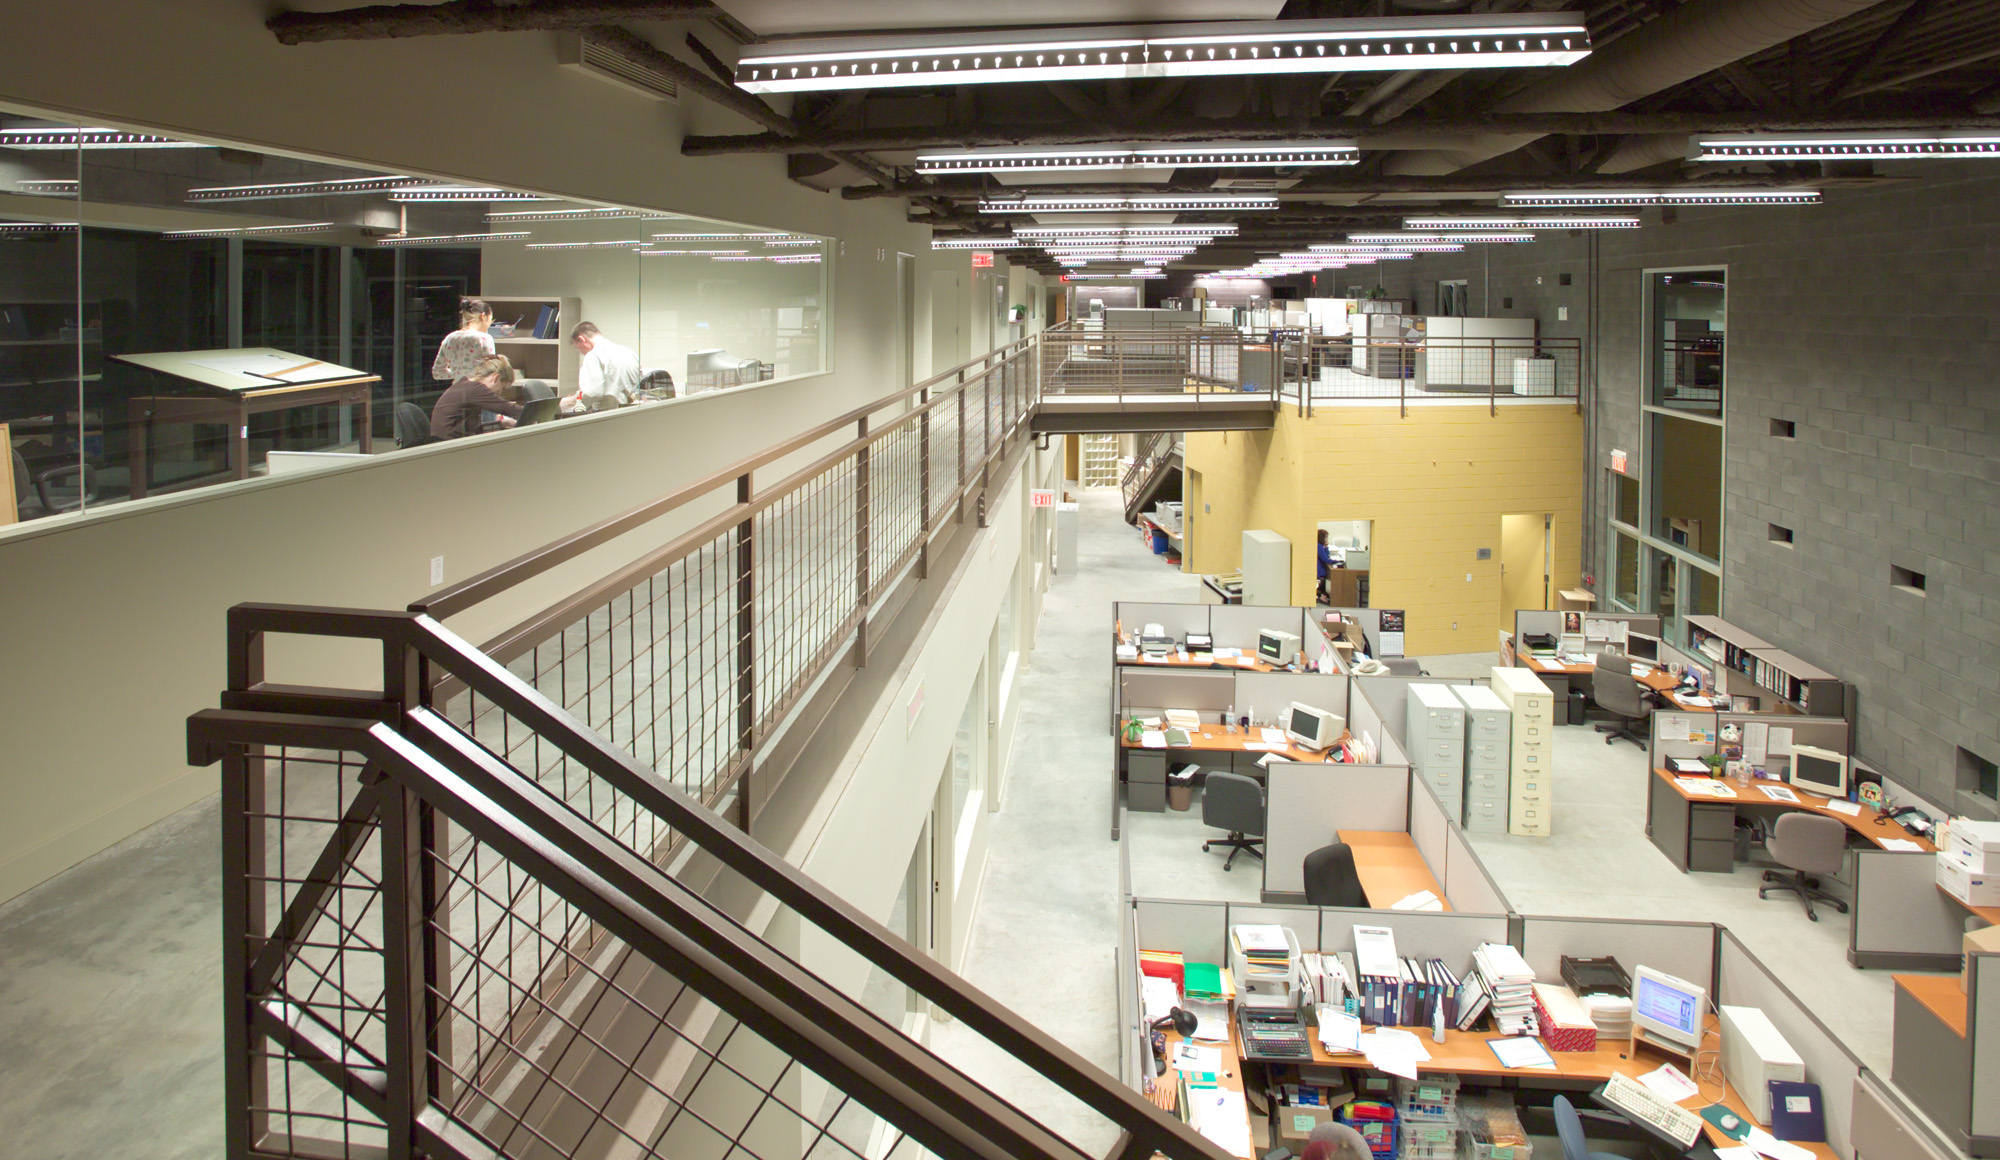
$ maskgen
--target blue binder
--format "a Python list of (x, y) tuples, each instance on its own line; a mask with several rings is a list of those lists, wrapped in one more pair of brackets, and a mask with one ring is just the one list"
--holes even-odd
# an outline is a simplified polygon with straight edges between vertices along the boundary
[(1822, 1142), (1826, 1140), (1823, 1104), (1819, 1084), (1771, 1079), (1768, 1083), (1772, 1123), (1771, 1132), (1779, 1140), (1795, 1142)]

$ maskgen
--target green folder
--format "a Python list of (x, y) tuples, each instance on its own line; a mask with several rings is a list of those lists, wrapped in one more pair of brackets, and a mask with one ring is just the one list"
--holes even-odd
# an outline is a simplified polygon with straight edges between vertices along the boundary
[(1190, 998), (1220, 998), (1222, 994), (1221, 971), (1219, 966), (1211, 963), (1187, 962), (1184, 966), (1183, 991)]
[(1171, 728), (1165, 731), (1165, 738), (1167, 746), (1171, 748), (1187, 748), (1190, 744), (1190, 736), (1185, 730)]

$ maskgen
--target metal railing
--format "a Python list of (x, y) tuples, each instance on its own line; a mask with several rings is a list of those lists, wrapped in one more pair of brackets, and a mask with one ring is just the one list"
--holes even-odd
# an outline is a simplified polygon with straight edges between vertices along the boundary
[(1131, 522), (1138, 516), (1133, 506), (1150, 486), (1154, 478), (1167, 468), (1181, 435), (1176, 432), (1153, 432), (1138, 436), (1135, 456), (1126, 466), (1120, 483), (1126, 521)]
[(1580, 412), (1580, 386), (1583, 374), (1582, 340), (1571, 338), (1472, 338), (1438, 337), (1410, 341), (1315, 335), (1283, 344), (1283, 395), (1308, 415), (1316, 403), (1356, 400), (1395, 400), (1406, 416), (1410, 402), (1485, 400), (1494, 413), (1501, 398), (1568, 399)]
[[(1094, 1156), (930, 1052), (756, 932), (775, 905), (901, 983), (1115, 1130), (1107, 1160), (1223, 1158), (1214, 1145), (898, 939), (425, 615), (245, 605), (230, 612), (226, 705), (190, 719), (190, 760), (223, 765), (227, 1145), (230, 1157), (419, 1155), (457, 1160), (621, 1157), (880, 1160), (908, 1143), (941, 1156), (1083, 1160)], [(290, 688), (263, 680), (264, 640), (274, 634), (371, 640), (381, 648), (381, 692)], [(435, 709), (433, 692), (458, 684), (539, 740), (526, 766)], [(624, 818), (651, 814), (732, 877), (697, 893)]]
[(1198, 409), (1205, 395), (1255, 393), (1276, 402), (1277, 382), (1246, 376), (1244, 349), (1249, 340), (1234, 328), (1208, 327), (1109, 330), (1073, 323), (1047, 330), (1040, 337), (1040, 382), (1044, 396), (1135, 398), (1166, 395), (1193, 396)]

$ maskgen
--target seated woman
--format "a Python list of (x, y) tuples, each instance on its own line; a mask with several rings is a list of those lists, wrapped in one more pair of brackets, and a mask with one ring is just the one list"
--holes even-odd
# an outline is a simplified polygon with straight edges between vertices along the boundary
[(496, 413), (500, 427), (512, 427), (523, 414), (514, 385), (514, 369), (505, 356), (492, 356), (475, 363), (467, 377), (455, 381), (439, 398), (432, 411), (430, 429), (433, 438), (442, 440), (463, 437), (482, 432), (482, 412)]

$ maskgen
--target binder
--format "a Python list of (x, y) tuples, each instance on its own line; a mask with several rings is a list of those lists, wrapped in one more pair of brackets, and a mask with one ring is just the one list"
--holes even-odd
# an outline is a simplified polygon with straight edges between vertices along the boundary
[(558, 324), (558, 308), (551, 305), (542, 305), (540, 310), (533, 334), (537, 339), (550, 339), (556, 337), (556, 331)]
[(1823, 1102), (1819, 1085), (1813, 1083), (1770, 1079), (1767, 1083), (1770, 1100), (1772, 1134), (1780, 1140), (1795, 1142), (1826, 1142)]

